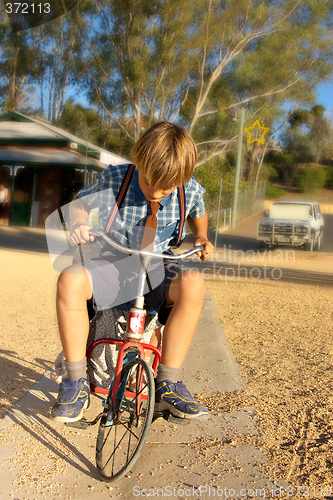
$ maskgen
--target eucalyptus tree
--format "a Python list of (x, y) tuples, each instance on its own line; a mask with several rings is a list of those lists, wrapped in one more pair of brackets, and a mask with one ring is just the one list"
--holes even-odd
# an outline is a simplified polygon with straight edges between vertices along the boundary
[(331, 121), (325, 115), (326, 109), (321, 105), (316, 105), (309, 109), (299, 108), (294, 111), (290, 117), (289, 121), (290, 127), (286, 128), (282, 136), (282, 142), (285, 149), (293, 158), (295, 164), (314, 162), (318, 163), (325, 160), (331, 160), (332, 151), (331, 146), (333, 134), (333, 127)]
[(240, 107), (245, 107), (247, 119), (246, 126), (250, 126), (256, 120), (270, 129), (263, 146), (256, 143), (246, 145), (247, 153), (246, 177), (248, 181), (257, 181), (266, 150), (294, 109), (300, 104), (313, 101), (315, 97), (314, 91), (316, 86), (332, 73), (332, 31), (330, 25), (332, 2), (326, 1), (310, 2), (300, 1), (271, 2), (206, 2), (215, 13), (206, 24), (206, 33), (211, 33), (215, 24), (215, 44), (209, 46), (208, 41), (202, 44), (200, 55), (200, 70), (197, 85), (192, 94), (192, 107), (188, 103), (184, 123), (189, 123), (189, 128), (197, 135), (201, 128), (203, 136), (198, 144), (206, 150), (201, 150), (201, 163), (213, 156), (221, 154), (225, 148), (230, 148), (230, 140), (233, 136), (232, 131), (236, 131), (230, 115), (237, 118)]
[[(314, 88), (332, 73), (331, 22), (332, 0), (202, 0), (80, 0), (77, 7), (67, 15), (44, 25), (11, 37), (5, 22), (0, 25), (0, 89), (5, 109), (16, 109), (27, 86), (34, 83), (41, 113), (58, 125), (69, 90), (73, 100), (88, 99), (111, 128), (114, 124), (121, 132), (119, 141), (130, 143), (136, 140), (143, 130), (156, 121), (164, 120), (177, 122), (183, 125), (194, 135), (199, 151), (198, 166), (221, 155), (230, 148), (238, 133), (237, 117), (241, 106), (247, 109), (247, 127), (257, 118), (261, 124), (270, 128), (269, 140), (276, 135), (277, 127), (296, 108), (314, 100)], [(263, 158), (262, 149), (247, 147), (247, 180), (257, 179)]]
[[(125, 136), (134, 141), (146, 127), (156, 120), (179, 121), (195, 136), (199, 151), (199, 165), (224, 152), (238, 133), (236, 119), (239, 108), (244, 105), (249, 111), (249, 122), (255, 117), (271, 128), (277, 117), (277, 110), (289, 102), (291, 107), (313, 99), (313, 88), (331, 73), (332, 59), (330, 15), (332, 7), (331, 0), (238, 0), (163, 0), (97, 0), (98, 16), (90, 37), (86, 42), (87, 49), (82, 74), (92, 102), (98, 104), (122, 130)], [(248, 176), (251, 180), (256, 174), (253, 167)]]
[(37, 50), (29, 36), (29, 33), (25, 32), (13, 33), (10, 26), (8, 17), (6, 16), (4, 4), (0, 1), (0, 89), (1, 107), (3, 111), (13, 111), (18, 109), (22, 106), (26, 106), (26, 88), (32, 80), (38, 76), (39, 68), (35, 63), (37, 55)]
[(92, 0), (80, 0), (77, 7), (73, 9), (66, 15), (33, 29), (30, 35), (38, 49), (38, 56), (36, 62), (42, 70), (39, 75), (36, 92), (38, 96), (41, 113), (55, 125), (59, 125), (62, 113), (68, 93), (73, 98), (78, 90), (75, 86), (76, 65), (75, 60), (82, 52), (82, 46), (91, 23), (90, 18), (95, 11)]

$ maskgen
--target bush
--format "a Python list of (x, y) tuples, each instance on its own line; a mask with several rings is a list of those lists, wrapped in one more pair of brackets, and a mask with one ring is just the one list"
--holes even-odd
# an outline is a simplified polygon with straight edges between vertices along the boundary
[(328, 189), (333, 189), (333, 167), (328, 167), (326, 170), (326, 176), (325, 187)]
[(286, 195), (287, 193), (286, 191), (281, 188), (274, 186), (267, 185), (266, 188), (265, 195), (265, 199), (275, 199), (280, 198)]
[(260, 176), (260, 180), (266, 181), (267, 182), (274, 183), (279, 181), (279, 174), (276, 168), (274, 167), (270, 164), (264, 164), (261, 170)]
[(317, 189), (321, 189), (325, 187), (326, 177), (326, 173), (324, 168), (318, 167), (317, 168), (311, 167), (304, 167), (299, 173), (297, 177), (297, 187), (304, 193), (308, 193), (316, 190)]
[[(209, 213), (216, 211), (218, 206), (219, 196), (221, 177), (222, 177), (222, 208), (228, 208), (232, 206), (234, 178), (234, 170), (229, 170), (230, 165), (223, 160), (218, 160), (216, 159), (206, 163), (206, 164), (195, 169), (194, 177), (205, 189), (204, 199), (207, 211)], [(239, 192), (241, 192), (245, 189), (246, 185), (244, 181), (240, 181), (239, 188)]]

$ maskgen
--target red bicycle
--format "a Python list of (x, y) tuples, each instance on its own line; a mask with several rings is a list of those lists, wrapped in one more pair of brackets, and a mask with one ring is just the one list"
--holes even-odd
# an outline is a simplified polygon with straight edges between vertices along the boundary
[[(101, 230), (90, 230), (92, 235), (103, 238), (110, 246), (123, 253), (139, 255), (141, 260), (138, 291), (134, 304), (129, 313), (126, 336), (123, 340), (108, 338), (99, 339), (92, 343), (87, 351), (87, 360), (91, 355), (94, 349), (101, 344), (107, 344), (118, 345), (119, 351), (114, 376), (106, 399), (103, 403), (104, 411), (92, 422), (86, 422), (87, 425), (99, 422), (96, 446), (96, 465), (101, 479), (110, 482), (121, 479), (132, 467), (138, 458), (147, 437), (153, 418), (161, 415), (154, 415), (155, 386), (153, 377), (161, 357), (161, 350), (151, 345), (141, 342), (144, 331), (146, 312), (144, 308), (144, 299), (143, 292), (149, 264), (151, 259), (158, 257), (164, 259), (184, 259), (203, 249), (201, 245), (179, 255), (167, 254), (160, 254), (149, 251), (128, 249), (113, 240)], [(151, 369), (145, 359), (145, 350), (150, 350), (154, 356)], [(70, 425), (79, 426), (79, 422)]]

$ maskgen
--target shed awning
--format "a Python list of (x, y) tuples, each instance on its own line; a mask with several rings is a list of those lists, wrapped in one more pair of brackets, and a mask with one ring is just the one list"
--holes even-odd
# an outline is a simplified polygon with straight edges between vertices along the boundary
[(100, 171), (104, 170), (105, 166), (102, 162), (81, 154), (72, 151), (55, 149), (16, 148), (0, 148), (0, 165), (31, 166), (42, 167), (49, 166), (60, 167), (64, 168), (74, 166), (83, 169), (87, 166), (87, 167), (96, 171)]

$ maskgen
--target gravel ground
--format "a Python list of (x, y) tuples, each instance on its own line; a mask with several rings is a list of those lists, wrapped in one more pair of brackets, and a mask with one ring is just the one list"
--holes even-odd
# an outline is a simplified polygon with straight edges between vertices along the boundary
[[(234, 393), (218, 393), (209, 399), (202, 394), (199, 399), (213, 411), (228, 412), (251, 406), (257, 410), (255, 420), (260, 436), (246, 437), (247, 441), (267, 452), (266, 468), (268, 473), (277, 479), (284, 480), (295, 486), (302, 485), (302, 490), (298, 496), (304, 496), (333, 498), (333, 416), (332, 370), (333, 354), (332, 325), (333, 295), (332, 288), (240, 279), (226, 283), (212, 278), (207, 284), (220, 315), (233, 352), (239, 364), (246, 383), (244, 390)], [(235, 438), (240, 445), (242, 438)]]
[(61, 349), (58, 333), (55, 309), (55, 292), (58, 273), (52, 269), (49, 256), (45, 254), (11, 251), (0, 249), (1, 273), (2, 286), (0, 290), (1, 318), (0, 330), (1, 344), (0, 397), (0, 417), (31, 387), (54, 361)]
[[(255, 422), (260, 432), (258, 436), (251, 437), (246, 440), (267, 452), (266, 469), (272, 476), (286, 480), (295, 485), (321, 486), (323, 494), (316, 496), (322, 498), (330, 491), (323, 488), (333, 484), (332, 477), (333, 454), (332, 443), (333, 432), (332, 409), (333, 398), (332, 387), (332, 313), (333, 297), (331, 288), (291, 284), (275, 281), (235, 279), (227, 282), (208, 278), (207, 284), (219, 312), (233, 352), (241, 368), (246, 384), (244, 390), (230, 394), (217, 394), (209, 399), (201, 394), (200, 399), (213, 411), (228, 412), (247, 407), (256, 408)], [(52, 269), (48, 255), (11, 251), (0, 249), (2, 282), (6, 284), (0, 291), (1, 306), (3, 311), (0, 332), (2, 343), (1, 349), (0, 394), (1, 409), (0, 417), (20, 398), (52, 363), (61, 349), (58, 337), (54, 303), (57, 273)], [(4, 434), (0, 440), (2, 444), (7, 441)], [(241, 444), (241, 437), (235, 436), (236, 441)]]

